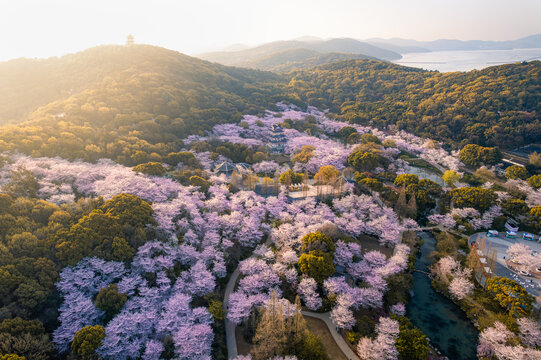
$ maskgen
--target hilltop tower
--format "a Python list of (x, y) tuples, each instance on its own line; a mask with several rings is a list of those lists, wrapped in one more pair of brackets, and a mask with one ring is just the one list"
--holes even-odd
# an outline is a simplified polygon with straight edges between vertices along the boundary
[(129, 34), (126, 39), (126, 46), (130, 46), (134, 45), (134, 36), (130, 34)]
[(283, 130), (280, 124), (274, 124), (271, 129), (271, 134), (269, 142), (270, 142), (271, 152), (276, 153), (283, 153), (285, 148), (286, 138)]

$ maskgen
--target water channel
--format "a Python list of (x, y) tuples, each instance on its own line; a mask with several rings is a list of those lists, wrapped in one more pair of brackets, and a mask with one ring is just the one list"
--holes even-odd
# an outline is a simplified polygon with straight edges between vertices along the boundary
[[(408, 305), (407, 314), (413, 324), (422, 330), (430, 339), (432, 344), (436, 346), (444, 355), (453, 360), (467, 360), (476, 359), (476, 350), (478, 338), (478, 332), (460, 308), (444, 296), (438, 293), (433, 289), (428, 275), (418, 272), (413, 272), (413, 296)], [(435, 249), (436, 241), (430, 233), (423, 232), (419, 235), (425, 240), (420, 250), (420, 254), (415, 263), (415, 269), (428, 273), (432, 260), (428, 255)]]

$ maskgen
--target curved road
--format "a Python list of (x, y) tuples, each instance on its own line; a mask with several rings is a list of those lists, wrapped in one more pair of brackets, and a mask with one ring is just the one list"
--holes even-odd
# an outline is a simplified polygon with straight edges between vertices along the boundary
[[(340, 334), (337, 331), (330, 318), (330, 313), (318, 313), (306, 311), (302, 311), (303, 315), (320, 319), (326, 324), (332, 336), (336, 343), (348, 359), (353, 360), (359, 360), (359, 358), (351, 349)], [(226, 341), (228, 352), (228, 359), (232, 359), (238, 357), (238, 352), (235, 332), (236, 324), (226, 318), (225, 323)], [(226, 286), (224, 296), (223, 306), (227, 313), (230, 294), (234, 291), (237, 280), (240, 275), (239, 267), (238, 265), (232, 274)], [(270, 236), (265, 243), (265, 245), (270, 245), (271, 241)]]

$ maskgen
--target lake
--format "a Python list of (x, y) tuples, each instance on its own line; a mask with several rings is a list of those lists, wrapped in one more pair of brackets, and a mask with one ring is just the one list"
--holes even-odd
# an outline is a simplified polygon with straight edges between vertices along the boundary
[(524, 61), (541, 60), (541, 48), (534, 48), (530, 49), (492, 50), (454, 51), (441, 51), (422, 53), (412, 53), (404, 54), (401, 60), (394, 61), (394, 63), (406, 66), (422, 68), (428, 70), (436, 70), (441, 72), (468, 71), (475, 69), (479, 70), (491, 66)]

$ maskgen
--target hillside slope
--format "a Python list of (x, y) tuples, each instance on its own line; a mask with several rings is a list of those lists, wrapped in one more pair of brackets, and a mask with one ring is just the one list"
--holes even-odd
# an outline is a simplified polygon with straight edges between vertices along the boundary
[(377, 47), (373, 45), (353, 39), (345, 38), (322, 41), (300, 41), (296, 40), (271, 42), (260, 46), (240, 51), (225, 51), (208, 53), (199, 55), (200, 58), (210, 61), (220, 63), (225, 65), (244, 66), (248, 63), (260, 61), (265, 58), (288, 50), (299, 49), (310, 50), (322, 53), (342, 53), (360, 55), (367, 57), (377, 58), (383, 60), (391, 60), (400, 59), (401, 55), (395, 52)]
[(292, 49), (281, 52), (275, 53), (265, 57), (250, 61), (243, 62), (241, 65), (244, 67), (256, 69), (272, 71), (281, 73), (296, 70), (306, 69), (333, 62), (351, 59), (366, 59), (371, 58), (361, 54), (333, 53), (321, 53), (315, 50), (303, 49)]
[[(74, 68), (88, 66), (93, 74), (107, 74), (98, 81), (89, 81), (86, 88), (67, 97), (60, 96), (58, 100), (48, 103), (29, 114), (26, 122), (20, 125), (0, 128), (0, 151), (14, 149), (35, 155), (52, 156), (59, 155), (67, 159), (80, 158), (90, 160), (102, 157), (108, 157), (130, 165), (137, 151), (164, 155), (178, 148), (181, 139), (188, 135), (202, 133), (217, 123), (240, 120), (241, 114), (260, 113), (283, 98), (275, 98), (283, 85), (281, 77), (272, 73), (245, 69), (231, 68), (207, 62), (162, 48), (143, 45), (137, 45), (132, 47), (108, 46), (77, 54), (79, 59)], [(47, 87), (62, 89), (65, 83), (52, 81)], [(104, 71), (111, 68), (110, 59), (121, 71)], [(83, 79), (88, 75), (80, 74)]]
[[(368, 124), (384, 129), (391, 125), (418, 135), (438, 139), (456, 148), (467, 143), (512, 148), (538, 141), (541, 136), (541, 61), (497, 66), (478, 71), (450, 73), (431, 72), (368, 59), (342, 61), (280, 75), (274, 73), (218, 65), (158, 47), (138, 45), (131, 47), (103, 47), (76, 54), (77, 61), (69, 65), (74, 69), (88, 67), (87, 71), (73, 77), (72, 82), (80, 84), (81, 90), (63, 95), (31, 112), (21, 124), (0, 127), (0, 151), (14, 150), (35, 156), (60, 156), (67, 159), (81, 158), (90, 162), (105, 157), (130, 166), (149, 161), (162, 161), (167, 154), (183, 149), (182, 139), (193, 134), (205, 134), (214, 124), (239, 121), (244, 114), (261, 114), (267, 109), (274, 109), (277, 101), (289, 102), (304, 106), (308, 104), (332, 111), (330, 115), (349, 122)], [(44, 88), (65, 90), (67, 82), (52, 80)], [(299, 62), (299, 67), (317, 65), (318, 56)], [(19, 89), (21, 105), (28, 98)], [(302, 53), (309, 56), (314, 53), (307, 51)], [(108, 74), (94, 81), (101, 74)], [(342, 56), (330, 54), (320, 56)]]
[(309, 71), (299, 71), (291, 74), (290, 90), (312, 105), (327, 108), (346, 121), (371, 124), (381, 128), (393, 125), (419, 135), (438, 139), (457, 146), (470, 143), (511, 148), (538, 141), (541, 137), (541, 62), (518, 63), (491, 67), (478, 71), (447, 73), (432, 72), (371, 60), (350, 60), (324, 65)]

